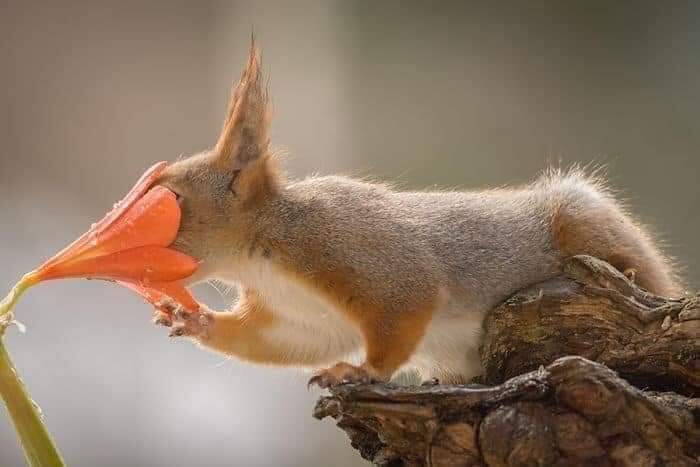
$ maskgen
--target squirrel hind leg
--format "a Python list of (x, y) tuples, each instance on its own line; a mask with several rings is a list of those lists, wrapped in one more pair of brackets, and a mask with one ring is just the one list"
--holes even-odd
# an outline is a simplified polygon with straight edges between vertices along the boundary
[(363, 313), (356, 313), (354, 317), (358, 322), (365, 342), (366, 358), (362, 365), (357, 366), (344, 362), (340, 362), (315, 374), (308, 383), (309, 386), (314, 385), (324, 388), (350, 383), (368, 384), (389, 381), (399, 368), (405, 364), (415, 352), (426, 331), (427, 326), (434, 311), (434, 307), (416, 307), (415, 311), (404, 310), (397, 319), (394, 312), (378, 309), (369, 314), (370, 308), (365, 308)]
[(553, 217), (553, 233), (555, 243), (564, 258), (581, 254), (595, 256), (608, 262), (626, 275), (633, 274), (634, 282), (645, 289), (653, 293), (666, 296), (681, 296), (682, 288), (676, 275), (673, 270), (672, 262), (664, 256), (649, 233), (641, 226), (634, 222), (614, 200), (606, 194), (594, 193), (579, 193), (574, 199), (570, 197), (560, 202)]

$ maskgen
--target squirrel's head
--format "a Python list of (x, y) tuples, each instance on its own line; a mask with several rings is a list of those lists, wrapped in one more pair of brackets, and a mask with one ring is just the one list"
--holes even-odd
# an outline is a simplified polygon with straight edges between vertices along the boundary
[(261, 76), (261, 66), (258, 52), (253, 43), (245, 70), (232, 91), (223, 128), (217, 142), (213, 148), (171, 164), (164, 172), (157, 183), (168, 188), (178, 196), (182, 214), (179, 232), (173, 247), (203, 262), (201, 275), (206, 276), (216, 265), (217, 261), (226, 261), (222, 254), (226, 252), (233, 256), (245, 248), (255, 235), (260, 209), (278, 194), (281, 182), (276, 159), (269, 146), (269, 129), (270, 113), (267, 90)]

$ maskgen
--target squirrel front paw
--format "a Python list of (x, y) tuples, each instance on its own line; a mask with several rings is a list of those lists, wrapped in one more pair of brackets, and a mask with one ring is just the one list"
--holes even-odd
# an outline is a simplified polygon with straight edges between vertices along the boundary
[(160, 303), (157, 309), (153, 320), (154, 324), (170, 328), (169, 337), (190, 337), (199, 340), (206, 340), (208, 336), (209, 325), (213, 318), (213, 312), (203, 305), (200, 305), (200, 309), (195, 312), (190, 312), (186, 310), (180, 305), (172, 300), (166, 299)]

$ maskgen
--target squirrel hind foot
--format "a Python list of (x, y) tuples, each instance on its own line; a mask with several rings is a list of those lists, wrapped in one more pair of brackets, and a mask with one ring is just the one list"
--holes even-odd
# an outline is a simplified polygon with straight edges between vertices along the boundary
[(340, 362), (333, 366), (324, 370), (317, 372), (309, 381), (307, 386), (316, 385), (321, 388), (328, 388), (338, 386), (344, 384), (372, 384), (382, 381), (379, 377), (365, 365), (359, 366), (355, 366), (345, 362)]

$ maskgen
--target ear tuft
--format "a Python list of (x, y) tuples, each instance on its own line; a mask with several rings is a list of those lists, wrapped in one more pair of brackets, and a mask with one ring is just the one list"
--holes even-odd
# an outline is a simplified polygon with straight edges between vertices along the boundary
[(250, 50), (246, 66), (240, 79), (233, 89), (229, 103), (224, 126), (214, 149), (215, 162), (221, 170), (231, 174), (231, 190), (241, 199), (258, 199), (260, 194), (269, 192), (277, 185), (278, 175), (275, 158), (269, 147), (269, 134), (270, 114), (267, 88), (262, 76), (260, 54), (252, 37)]
[(269, 124), (270, 116), (267, 90), (263, 83), (259, 50), (252, 39), (247, 63), (242, 75), (232, 92), (224, 125), (214, 150), (218, 162), (232, 168), (241, 168), (250, 162), (266, 154), (269, 149)]

